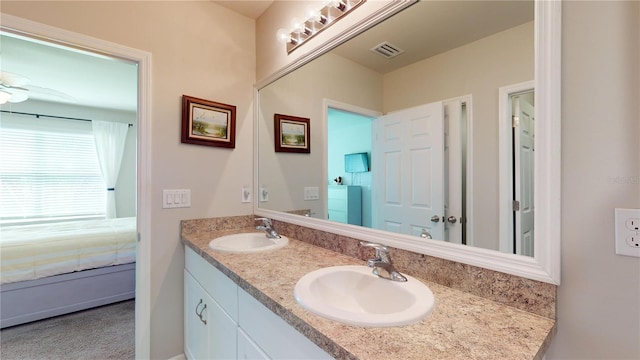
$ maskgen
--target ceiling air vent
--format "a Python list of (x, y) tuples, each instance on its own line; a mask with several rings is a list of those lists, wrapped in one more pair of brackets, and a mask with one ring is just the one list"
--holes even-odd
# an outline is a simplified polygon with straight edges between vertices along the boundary
[(394, 57), (403, 53), (405, 51), (390, 43), (385, 41), (385, 42), (381, 43), (370, 49), (372, 51), (388, 59), (390, 59)]

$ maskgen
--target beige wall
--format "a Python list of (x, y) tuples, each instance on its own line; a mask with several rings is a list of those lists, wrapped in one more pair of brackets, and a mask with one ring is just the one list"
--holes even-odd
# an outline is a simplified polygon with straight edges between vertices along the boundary
[[(183, 352), (183, 282), (184, 252), (179, 237), (179, 220), (228, 215), (252, 214), (252, 205), (240, 203), (241, 183), (252, 184), (252, 124), (252, 86), (255, 81), (255, 22), (211, 2), (198, 1), (118, 2), (60, 2), (2, 1), (2, 12), (142, 50), (152, 53), (151, 186), (151, 274), (151, 354), (154, 359), (167, 359)], [(181, 98), (183, 94), (199, 97), (237, 106), (237, 125), (236, 146), (235, 150), (180, 144), (181, 114)], [(189, 188), (192, 192), (192, 207), (184, 209), (161, 209), (162, 189)]]
[(562, 280), (558, 294), (558, 332), (547, 355), (547, 359), (640, 359), (640, 259), (614, 254), (614, 208), (640, 208), (640, 3), (636, 1), (622, 2), (605, 2), (567, 1), (563, 3), (562, 116)]

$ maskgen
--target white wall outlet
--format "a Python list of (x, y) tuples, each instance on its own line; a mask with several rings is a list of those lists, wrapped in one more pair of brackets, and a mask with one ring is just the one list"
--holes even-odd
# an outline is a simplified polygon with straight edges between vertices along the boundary
[(267, 202), (269, 198), (269, 191), (267, 187), (266, 186), (262, 186), (260, 189), (260, 193), (259, 196), (260, 202)]
[(251, 192), (248, 186), (243, 186), (241, 190), (241, 202), (244, 203), (250, 203), (251, 201)]
[(615, 244), (616, 254), (621, 255), (640, 257), (640, 209), (629, 209), (615, 208)]
[(164, 189), (163, 192), (163, 208), (185, 208), (191, 206), (191, 198), (190, 189)]

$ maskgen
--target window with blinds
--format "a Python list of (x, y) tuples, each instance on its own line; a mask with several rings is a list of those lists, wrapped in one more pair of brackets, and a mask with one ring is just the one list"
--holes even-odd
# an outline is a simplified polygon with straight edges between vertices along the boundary
[(105, 216), (105, 185), (100, 172), (90, 123), (86, 122), (43, 119), (7, 119), (3, 116), (0, 134), (0, 224), (15, 224), (87, 218), (99, 218)]

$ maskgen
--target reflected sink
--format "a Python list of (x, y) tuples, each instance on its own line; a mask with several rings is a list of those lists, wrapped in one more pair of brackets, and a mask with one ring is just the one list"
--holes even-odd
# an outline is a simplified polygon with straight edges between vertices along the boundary
[(288, 237), (282, 236), (278, 239), (273, 239), (267, 238), (264, 232), (257, 232), (255, 233), (242, 233), (223, 236), (212, 240), (209, 244), (210, 249), (221, 252), (234, 253), (254, 253), (278, 249), (283, 247), (289, 243)]
[(406, 325), (420, 321), (430, 314), (435, 304), (435, 299), (430, 289), (425, 284), (414, 278), (407, 275), (407, 282), (398, 282), (380, 278), (372, 273), (372, 269), (365, 266), (335, 266), (321, 269), (311, 272), (300, 278), (294, 289), (295, 298), (302, 307), (315, 314), (326, 318), (351, 325), (370, 327), (386, 327)]

